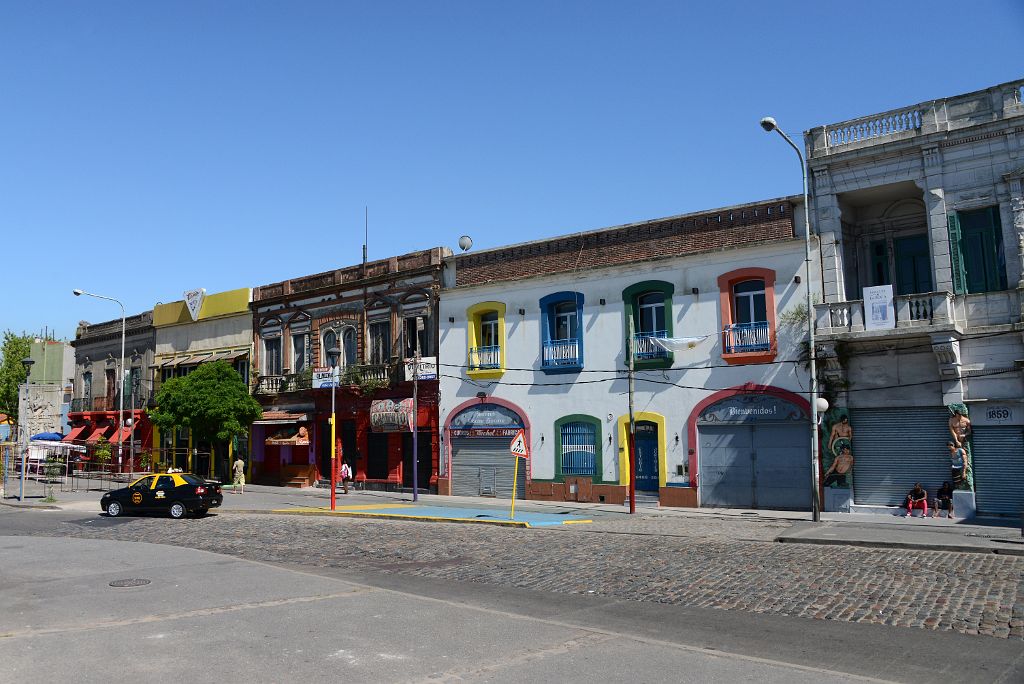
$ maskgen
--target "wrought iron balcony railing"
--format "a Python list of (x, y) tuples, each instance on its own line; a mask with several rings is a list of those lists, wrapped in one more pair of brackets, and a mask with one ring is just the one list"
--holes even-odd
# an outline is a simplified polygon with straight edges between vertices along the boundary
[(638, 360), (644, 360), (668, 358), (670, 352), (654, 340), (659, 339), (663, 339), (667, 338), (667, 331), (663, 330), (657, 331), (639, 332), (634, 334), (634, 358)]
[(723, 349), (725, 353), (735, 353), (765, 351), (771, 349), (770, 329), (767, 321), (728, 325), (723, 332)]
[(475, 370), (496, 369), (500, 368), (500, 345), (478, 347), (470, 348), (469, 353), (469, 361), (468, 365), (470, 370)]
[(542, 359), (542, 367), (547, 368), (558, 368), (580, 366), (580, 347), (578, 338), (568, 338), (570, 339), (550, 340), (543, 342)]

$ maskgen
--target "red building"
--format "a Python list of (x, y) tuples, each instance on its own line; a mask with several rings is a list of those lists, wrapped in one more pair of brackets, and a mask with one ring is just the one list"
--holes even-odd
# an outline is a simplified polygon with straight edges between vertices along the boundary
[[(252, 479), (258, 483), (303, 486), (330, 479), (332, 394), (337, 418), (337, 456), (350, 464), (356, 481), (370, 488), (411, 488), (413, 484), (413, 433), (410, 429), (411, 399), (417, 394), (416, 428), (418, 487), (436, 490), (439, 452), (436, 312), (443, 259), (451, 253), (445, 248), (437, 248), (258, 287), (253, 292), (254, 394), (264, 408), (264, 416), (252, 428)], [(410, 362), (418, 353), (421, 360), (419, 378), (414, 384)], [(337, 368), (338, 387), (321, 386), (321, 379), (330, 385), (331, 368)]]

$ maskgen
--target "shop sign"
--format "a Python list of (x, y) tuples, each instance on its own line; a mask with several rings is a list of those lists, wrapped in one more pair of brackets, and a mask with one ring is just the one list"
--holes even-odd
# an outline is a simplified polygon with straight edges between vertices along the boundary
[(200, 288), (184, 292), (183, 296), (188, 310), (191, 317), (194, 322), (198, 320), (202, 304), (205, 298), (205, 288)]
[(805, 412), (795, 405), (781, 398), (765, 394), (744, 394), (727, 398), (706, 408), (698, 418), (699, 422), (708, 423), (737, 423), (760, 422), (799, 421), (808, 419)]
[[(438, 368), (436, 357), (421, 357), (419, 361), (418, 372), (418, 380), (436, 380)], [(417, 364), (414, 358), (405, 359), (405, 381), (412, 381), (414, 377), (414, 370)]]
[(519, 428), (451, 428), (450, 433), (452, 438), (459, 437), (487, 438), (491, 437), (504, 438), (513, 437), (519, 432)]
[(331, 388), (340, 386), (339, 380), (340, 378), (340, 368), (318, 367), (313, 369), (312, 386), (314, 389), (327, 388)]
[(374, 432), (388, 432), (411, 431), (415, 420), (413, 409), (413, 400), (410, 398), (397, 401), (389, 399), (371, 401), (370, 416), (371, 427)]
[(893, 301), (893, 290), (892, 285), (882, 285), (880, 286), (868, 287), (863, 289), (863, 302), (865, 319), (864, 324), (866, 330), (895, 329), (895, 319)]

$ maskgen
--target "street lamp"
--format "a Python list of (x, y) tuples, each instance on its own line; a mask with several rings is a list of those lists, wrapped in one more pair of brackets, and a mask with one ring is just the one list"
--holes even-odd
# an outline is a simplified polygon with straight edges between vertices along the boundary
[(811, 417), (812, 509), (812, 521), (820, 522), (820, 508), (818, 453), (819, 448), (818, 429), (818, 410), (827, 410), (827, 402), (819, 406), (816, 373), (816, 355), (814, 329), (814, 312), (811, 287), (811, 228), (809, 206), (807, 170), (802, 153), (797, 145), (779, 128), (775, 118), (765, 117), (760, 120), (760, 126), (768, 133), (775, 131), (791, 146), (798, 156), (802, 174), (803, 188), (803, 199), (805, 218), (805, 278), (807, 317), (807, 329), (809, 344), (809, 382)]
[(124, 368), (125, 346), (125, 308), (123, 304), (120, 300), (114, 298), (88, 292), (78, 289), (74, 289), (72, 293), (76, 296), (80, 296), (84, 295), (117, 303), (121, 309), (121, 319), (122, 325), (121, 338), (120, 371), (118, 375), (120, 385), (118, 393), (119, 400), (118, 419), (118, 465), (122, 465), (123, 442), (124, 414), (123, 408), (124, 390)]
[[(27, 416), (21, 416), (19, 413), (19, 424), (23, 426), (24, 442), (24, 449), (21, 466), (19, 486), (19, 502), (23, 502), (24, 498), (24, 483), (26, 475), (26, 469), (29, 452), (29, 445), (30, 437)], [(32, 365), (36, 362), (31, 358), (26, 358), (21, 361), (25, 369), (25, 385), (28, 386)], [(26, 408), (28, 402), (26, 400)]]
[(336, 346), (327, 350), (328, 360), (335, 360), (335, 365), (331, 365), (331, 373), (332, 377), (331, 384), (331, 462), (330, 466), (331, 470), (331, 487), (330, 504), (332, 512), (336, 507), (336, 489), (337, 467), (336, 452), (337, 448), (336, 429), (337, 416), (336, 411), (336, 390), (339, 378), (337, 362), (340, 358), (340, 349)]

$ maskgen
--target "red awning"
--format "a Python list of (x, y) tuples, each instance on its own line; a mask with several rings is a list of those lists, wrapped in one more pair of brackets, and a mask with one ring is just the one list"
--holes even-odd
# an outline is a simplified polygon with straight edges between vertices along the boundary
[(110, 443), (115, 444), (122, 443), (128, 441), (130, 435), (136, 425), (120, 428), (110, 439)]
[(96, 443), (101, 437), (104, 437), (106, 432), (112, 427), (110, 425), (97, 427), (87, 439), (86, 442), (92, 444)]
[(84, 433), (89, 427), (89, 425), (82, 425), (77, 427), (73, 427), (70, 433), (64, 437), (62, 441), (67, 442), (72, 442), (81, 438), (82, 433)]

